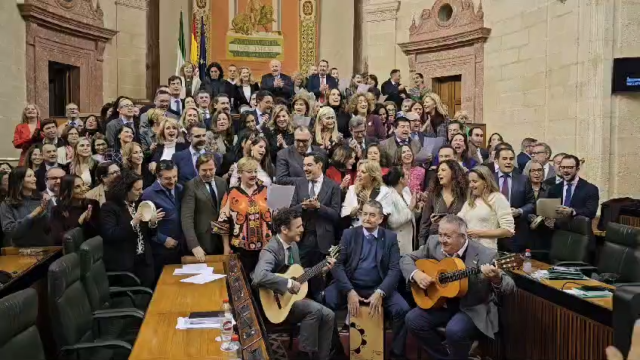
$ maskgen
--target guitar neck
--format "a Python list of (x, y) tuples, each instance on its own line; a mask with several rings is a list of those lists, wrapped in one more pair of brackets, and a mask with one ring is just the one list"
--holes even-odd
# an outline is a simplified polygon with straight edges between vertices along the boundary
[(317, 264), (313, 267), (304, 272), (304, 273), (300, 276), (295, 280), (299, 283), (302, 284), (306, 282), (310, 279), (318, 275), (322, 272), (322, 270), (326, 265), (326, 260), (323, 260), (323, 261)]
[(440, 274), (438, 279), (440, 283), (448, 283), (460, 280), (469, 277), (470, 275), (477, 274), (481, 271), (479, 267), (469, 267), (471, 268), (466, 268), (462, 270), (453, 271), (445, 273)]

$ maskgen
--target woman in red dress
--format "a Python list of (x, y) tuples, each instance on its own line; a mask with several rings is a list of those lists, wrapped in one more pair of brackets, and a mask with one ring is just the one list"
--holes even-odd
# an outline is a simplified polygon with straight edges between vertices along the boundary
[(14, 132), (14, 137), (13, 144), (16, 149), (20, 149), (21, 152), (19, 164), (24, 166), (25, 156), (27, 151), (31, 145), (41, 140), (40, 131), (40, 113), (38, 107), (34, 104), (28, 104), (24, 109), (22, 115), (22, 120), (20, 124), (16, 125)]

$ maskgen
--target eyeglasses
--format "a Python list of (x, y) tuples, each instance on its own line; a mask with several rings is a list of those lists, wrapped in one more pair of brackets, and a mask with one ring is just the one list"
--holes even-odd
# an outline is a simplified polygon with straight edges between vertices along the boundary
[(135, 106), (132, 104), (122, 104), (121, 103), (120, 108), (132, 108)]
[(58, 177), (52, 176), (48, 177), (47, 176), (47, 180), (51, 180), (54, 181), (59, 180), (63, 177), (61, 176)]
[(543, 169), (531, 169), (530, 172), (533, 173), (541, 173), (545, 170)]

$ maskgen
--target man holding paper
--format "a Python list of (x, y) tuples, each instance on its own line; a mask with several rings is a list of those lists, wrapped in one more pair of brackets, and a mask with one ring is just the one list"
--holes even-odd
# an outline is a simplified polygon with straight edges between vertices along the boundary
[[(299, 244), (301, 266), (310, 267), (314, 266), (325, 258), (331, 246), (336, 244), (336, 232), (335, 225), (340, 220), (341, 200), (341, 191), (338, 185), (332, 180), (323, 176), (323, 169), (324, 157), (317, 153), (311, 152), (304, 158), (303, 163), (305, 178), (297, 180), (295, 184), (295, 189), (291, 203), (291, 208), (301, 211), (303, 221), (305, 225), (304, 233)], [(316, 300), (323, 288), (323, 281), (319, 278), (315, 278), (309, 281), (309, 297)]]

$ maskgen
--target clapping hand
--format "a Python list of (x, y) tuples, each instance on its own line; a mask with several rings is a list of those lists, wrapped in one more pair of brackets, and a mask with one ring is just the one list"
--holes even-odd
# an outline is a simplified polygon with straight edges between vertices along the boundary
[(85, 212), (83, 212), (78, 221), (79, 224), (82, 225), (89, 219), (91, 218), (92, 210), (92, 205), (91, 206), (90, 204)]
[(341, 189), (345, 189), (349, 187), (350, 185), (351, 180), (351, 176), (350, 175), (346, 175), (343, 179), (340, 185)]

